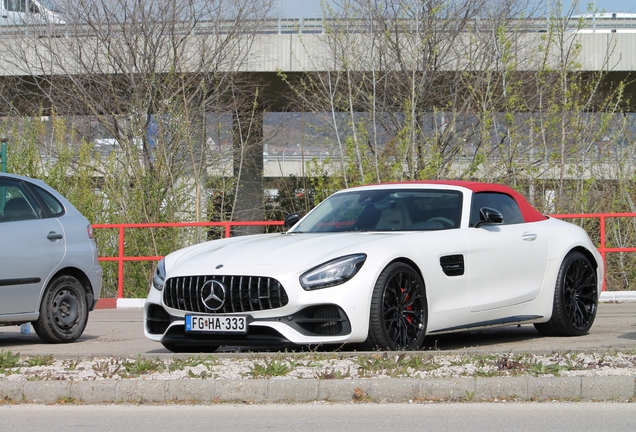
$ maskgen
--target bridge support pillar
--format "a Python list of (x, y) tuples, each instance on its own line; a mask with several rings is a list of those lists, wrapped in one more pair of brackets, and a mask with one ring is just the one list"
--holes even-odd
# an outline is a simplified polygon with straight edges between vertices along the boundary
[[(237, 193), (233, 215), (233, 221), (264, 221), (263, 184), (263, 111), (257, 108), (256, 110), (240, 113), (234, 117), (234, 140), (233, 144), (234, 152), (234, 178), (238, 182)], [(234, 227), (234, 235), (258, 234), (263, 232), (263, 226)]]

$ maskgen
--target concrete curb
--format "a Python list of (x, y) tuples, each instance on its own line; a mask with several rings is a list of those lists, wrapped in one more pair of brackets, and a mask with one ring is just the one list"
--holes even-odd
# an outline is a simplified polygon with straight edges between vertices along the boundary
[(157, 403), (185, 402), (206, 403), (235, 402), (266, 403), (296, 403), (320, 401), (345, 403), (354, 401), (367, 402), (402, 402), (431, 400), (440, 401), (490, 401), (496, 399), (510, 399), (530, 401), (561, 400), (586, 401), (622, 401), (636, 399), (636, 376), (550, 377), (521, 376), (519, 377), (418, 379), (410, 378), (384, 379), (343, 379), (323, 380), (311, 379), (225, 380), (188, 379), (180, 380), (120, 380), (84, 381), (0, 381), (0, 398), (26, 403), (45, 404), (70, 401), (89, 404), (150, 402)]
[[(98, 300), (97, 309), (120, 309), (143, 308), (145, 299), (131, 298), (103, 298)], [(636, 302), (636, 291), (605, 291), (601, 293), (600, 302)]]
[(601, 293), (600, 300), (602, 302), (636, 302), (636, 291), (605, 291)]

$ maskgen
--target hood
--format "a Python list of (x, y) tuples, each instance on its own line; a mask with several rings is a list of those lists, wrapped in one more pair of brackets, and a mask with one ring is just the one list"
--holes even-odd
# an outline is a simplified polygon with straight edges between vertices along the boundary
[(401, 234), (383, 233), (349, 233), (301, 234), (271, 234), (247, 236), (211, 241), (175, 252), (166, 258), (167, 265), (175, 269), (178, 273), (194, 271), (200, 272), (203, 267), (211, 271), (221, 264), (226, 272), (232, 269), (240, 269), (240, 273), (249, 272), (248, 268), (273, 266), (272, 265), (307, 269), (330, 259), (354, 253), (365, 252), (368, 248), (360, 245), (383, 240)]

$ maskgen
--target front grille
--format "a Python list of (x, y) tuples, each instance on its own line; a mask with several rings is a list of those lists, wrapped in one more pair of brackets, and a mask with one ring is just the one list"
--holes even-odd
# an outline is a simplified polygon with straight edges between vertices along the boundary
[[(165, 305), (170, 308), (186, 311), (208, 313), (226, 313), (259, 311), (279, 308), (285, 306), (289, 300), (286, 292), (282, 285), (275, 279), (266, 277), (252, 276), (188, 276), (186, 277), (177, 277), (168, 279), (165, 284), (163, 297)], [(215, 280), (222, 283), (226, 288), (225, 303), (220, 309), (213, 312), (204, 306), (201, 293), (203, 285), (210, 280)]]

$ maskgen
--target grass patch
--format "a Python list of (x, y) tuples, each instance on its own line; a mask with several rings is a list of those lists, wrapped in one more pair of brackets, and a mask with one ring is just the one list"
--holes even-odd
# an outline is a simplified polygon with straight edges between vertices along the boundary
[(397, 356), (389, 356), (386, 352), (383, 354), (373, 354), (369, 356), (361, 356), (356, 359), (358, 366), (358, 373), (361, 377), (372, 376), (378, 374), (385, 374), (392, 377), (396, 377), (405, 376), (418, 371), (430, 371), (438, 369), (440, 365), (436, 363), (433, 356), (429, 355), (407, 355), (405, 352)]
[(347, 371), (343, 371), (334, 369), (330, 370), (326, 370), (318, 374), (318, 379), (324, 380), (335, 379), (341, 379), (348, 378), (351, 376), (350, 372), (350, 368), (347, 368)]
[(27, 358), (24, 363), (25, 365), (29, 367), (44, 366), (50, 366), (53, 364), (54, 360), (52, 354), (44, 356), (40, 355), (38, 355)]
[(265, 360), (265, 364), (256, 363), (250, 368), (250, 372), (247, 373), (255, 378), (262, 377), (269, 377), (284, 376), (293, 370), (288, 363), (283, 362), (276, 359), (273, 359), (270, 361)]
[(136, 360), (132, 361), (125, 361), (122, 365), (127, 375), (138, 376), (148, 374), (155, 372), (159, 372), (165, 370), (165, 364), (161, 360), (157, 359), (148, 359), (138, 356)]
[(20, 362), (20, 358), (19, 353), (13, 355), (11, 351), (0, 350), (0, 369), (9, 369), (17, 367)]
[(93, 371), (101, 378), (113, 378), (114, 376), (119, 374), (119, 372), (122, 368), (122, 364), (115, 358), (108, 359), (110, 360), (97, 361), (92, 367)]
[(169, 372), (185, 370), (187, 368), (196, 367), (202, 365), (209, 369), (210, 367), (219, 365), (221, 361), (211, 356), (192, 356), (185, 359), (173, 359), (168, 366)]

